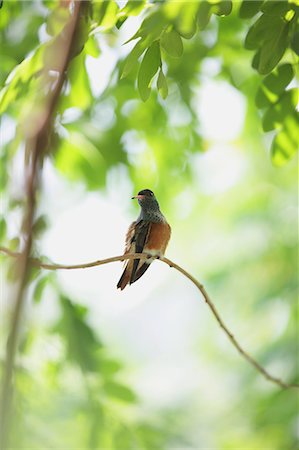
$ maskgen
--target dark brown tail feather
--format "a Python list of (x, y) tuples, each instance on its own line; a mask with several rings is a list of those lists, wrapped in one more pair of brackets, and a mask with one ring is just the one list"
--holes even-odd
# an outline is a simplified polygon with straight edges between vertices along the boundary
[(145, 262), (137, 271), (134, 276), (131, 276), (130, 284), (131, 284), (138, 280), (146, 271), (149, 267), (151, 263), (149, 263)]
[(119, 288), (122, 290), (125, 288), (130, 281), (130, 277), (131, 277), (133, 261), (129, 261), (126, 266), (117, 284), (117, 288)]
[(130, 285), (133, 282), (135, 275), (136, 272), (140, 261), (140, 259), (136, 259), (133, 261), (133, 265), (130, 277)]
[(117, 285), (117, 288), (119, 288), (122, 290), (129, 284), (131, 284), (138, 280), (146, 271), (149, 267), (150, 263), (145, 262), (138, 270), (134, 272), (135, 264), (134, 264), (136, 260), (130, 261), (125, 268)]

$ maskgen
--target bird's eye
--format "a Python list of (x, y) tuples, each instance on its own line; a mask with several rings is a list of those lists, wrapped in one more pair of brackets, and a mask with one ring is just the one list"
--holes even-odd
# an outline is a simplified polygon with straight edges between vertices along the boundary
[(150, 192), (150, 195), (153, 196), (154, 195), (153, 192)]

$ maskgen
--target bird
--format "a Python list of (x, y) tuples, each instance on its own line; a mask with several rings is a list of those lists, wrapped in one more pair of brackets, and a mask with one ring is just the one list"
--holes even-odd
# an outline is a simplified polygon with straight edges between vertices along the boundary
[(121, 291), (127, 286), (137, 281), (146, 271), (155, 258), (163, 257), (171, 235), (171, 228), (164, 216), (160, 210), (159, 204), (153, 192), (149, 189), (144, 189), (131, 199), (137, 199), (141, 209), (139, 216), (130, 226), (126, 235), (125, 244), (125, 249), (124, 254), (133, 253), (147, 253), (148, 259), (141, 259), (127, 260), (125, 263), (125, 268), (118, 282), (117, 286)]

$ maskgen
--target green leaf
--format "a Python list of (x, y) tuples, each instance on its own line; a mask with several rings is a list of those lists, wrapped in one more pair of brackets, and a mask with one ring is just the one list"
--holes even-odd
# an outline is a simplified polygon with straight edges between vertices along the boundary
[(8, 244), (8, 248), (13, 251), (15, 251), (19, 249), (20, 241), (21, 240), (17, 237), (10, 239), (9, 243)]
[(276, 128), (281, 128), (285, 121), (288, 115), (292, 115), (295, 111), (298, 100), (298, 92), (296, 87), (285, 92), (278, 102), (267, 110), (263, 118), (262, 124), (264, 132), (270, 131)]
[(93, 2), (92, 6), (93, 12), (93, 18), (97, 24), (99, 26), (100, 26), (104, 18), (109, 5), (111, 2), (108, 0), (104, 0), (100, 2)]
[(147, 42), (147, 47), (155, 40), (160, 37), (162, 31), (165, 26), (165, 18), (160, 9), (145, 18), (137, 32), (129, 39), (123, 44), (125, 44), (142, 36)]
[(45, 215), (41, 215), (41, 216), (37, 218), (32, 227), (32, 231), (35, 236), (39, 236), (41, 234), (46, 230), (47, 226), (47, 222), (46, 217)]
[(246, 36), (244, 45), (246, 49), (252, 50), (257, 48), (261, 46), (264, 40), (268, 38), (269, 40), (269, 36), (273, 36), (277, 34), (276, 29), (277, 25), (281, 26), (280, 25), (280, 17), (275, 18), (273, 23), (273, 17), (266, 14), (263, 14), (250, 28)]
[(142, 39), (136, 43), (136, 44), (129, 54), (125, 60), (125, 64), (123, 70), (121, 74), (121, 78), (125, 78), (131, 71), (137, 63), (140, 56), (142, 55), (146, 48), (146, 42)]
[(0, 114), (2, 114), (7, 110), (9, 106), (14, 104), (20, 97), (22, 93), (22, 95), (28, 94), (28, 91), (25, 92), (25, 88), (33, 77), (42, 69), (43, 65), (43, 55), (46, 45), (46, 43), (36, 49), (32, 55), (28, 57), (15, 67), (15, 68), (10, 74), (6, 82), (5, 86), (1, 89), (0, 94)]
[(296, 115), (289, 116), (287, 121), (286, 121), (284, 129), (279, 132), (274, 139), (271, 148), (271, 155), (273, 164), (277, 166), (281, 166), (288, 162), (291, 157), (298, 151), (298, 124), (299, 126), (298, 114)]
[(262, 4), (263, 4), (263, 0), (262, 1), (254, 0), (256, 1), (248, 0), (243, 0), (240, 7), (239, 12), (239, 14), (240, 18), (244, 19), (251, 18), (259, 12)]
[(259, 49), (255, 54), (252, 60), (252, 67), (257, 70), (259, 65), (260, 59), (260, 55), (261, 51)]
[(49, 275), (46, 275), (46, 276), (39, 278), (39, 279), (36, 284), (33, 293), (33, 301), (36, 303), (40, 303), (41, 300), (43, 295), (44, 290), (49, 282)]
[(119, 13), (119, 17), (126, 16), (136, 16), (140, 14), (143, 9), (145, 4), (145, 0), (129, 0), (125, 6), (121, 9)]
[(129, 403), (133, 403), (136, 402), (136, 396), (134, 392), (126, 386), (117, 382), (109, 381), (104, 384), (104, 389), (108, 396), (114, 397), (115, 398)]
[(163, 48), (169, 55), (174, 57), (178, 57), (182, 56), (183, 52), (183, 45), (181, 37), (178, 32), (173, 29), (172, 29), (168, 31), (164, 31), (160, 39), (160, 43)]
[(259, 108), (263, 108), (268, 106), (276, 102), (279, 96), (285, 89), (288, 85), (294, 76), (294, 72), (291, 64), (283, 64), (278, 67), (267, 76), (264, 79), (257, 93), (256, 98), (256, 106)]
[(36, 266), (31, 265), (29, 269), (29, 271), (26, 276), (26, 281), (29, 283), (36, 280), (36, 279), (40, 273), (40, 268)]
[(200, 3), (198, 11), (197, 22), (200, 30), (203, 30), (208, 24), (210, 20), (212, 12), (211, 5), (211, 4), (204, 0), (200, 2)]
[(217, 15), (222, 16), (226, 16), (230, 14), (232, 10), (232, 1), (230, 0), (223, 0), (218, 3), (219, 4), (213, 5), (213, 9), (212, 12)]
[(276, 0), (268, 0), (263, 3), (263, 4), (261, 8), (262, 11), (270, 15), (283, 17), (286, 13), (288, 10), (292, 9), (291, 4), (284, 0), (280, 1)]
[(253, 49), (259, 49), (260, 51), (258, 59), (253, 66), (255, 68), (262, 74), (267, 74), (276, 66), (282, 57), (288, 45), (288, 34), (290, 23), (285, 21), (279, 16), (274, 16), (266, 13), (261, 16), (249, 30), (245, 39), (245, 48), (252, 50)]
[(175, 29), (183, 38), (188, 39), (192, 38), (196, 32), (197, 28), (197, 14), (199, 6), (197, 2), (186, 2), (181, 9), (179, 13), (175, 22)]
[(151, 81), (153, 77), (156, 73), (161, 63), (159, 42), (155, 41), (148, 49), (145, 54), (140, 67), (138, 74), (138, 89), (142, 100), (145, 101), (147, 100), (149, 96), (151, 91), (150, 86)]
[(149, 16), (144, 19), (139, 30), (140, 36), (146, 37), (146, 36), (150, 35), (152, 39), (155, 39), (159, 37), (165, 25), (165, 19), (164, 15), (161, 10), (157, 10)]
[(263, 80), (263, 85), (269, 90), (274, 93), (278, 95), (282, 93), (291, 81), (294, 76), (294, 71), (292, 65), (288, 63), (279, 66), (270, 74)]
[(258, 90), (255, 99), (255, 103), (257, 107), (257, 108), (262, 109), (267, 107), (276, 102), (278, 98), (278, 96), (265, 88), (262, 84)]
[(119, 7), (115, 1), (108, 1), (105, 10), (104, 15), (100, 23), (101, 29), (102, 27), (105, 31), (109, 30), (114, 27), (118, 19)]
[(5, 219), (3, 217), (1, 218), (0, 219), (0, 241), (3, 242), (1, 241), (5, 240), (6, 236), (7, 227)]
[(289, 24), (285, 23), (283, 19), (274, 17), (273, 19), (277, 22), (272, 24), (274, 31), (267, 38), (261, 47), (261, 51), (259, 64), (258, 69), (259, 73), (266, 74), (270, 72), (279, 62), (284, 54), (286, 49), (288, 45), (288, 38)]
[(101, 359), (100, 367), (101, 373), (104, 376), (108, 378), (110, 378), (121, 370), (123, 366), (122, 365), (119, 361), (111, 359)]
[(294, 52), (299, 56), (299, 31), (297, 31), (294, 35), (291, 42), (291, 47)]
[(70, 89), (68, 94), (63, 96), (60, 101), (59, 108), (60, 112), (63, 112), (65, 109), (73, 107), (79, 108), (83, 110), (87, 109), (91, 104), (93, 100), (92, 92), (91, 91), (89, 77), (86, 69), (85, 62), (86, 56), (84, 52), (83, 52), (72, 60), (68, 73), (68, 76), (70, 84)]
[(100, 53), (100, 50), (97, 39), (96, 38), (94, 35), (90, 35), (87, 41), (86, 41), (84, 49), (85, 49), (86, 54), (87, 54), (95, 58), (99, 57)]
[[(7, 170), (7, 166), (8, 158), (5, 149), (4, 145), (2, 151), (2, 155), (0, 155), (0, 169), (1, 167), (0, 174), (0, 195), (4, 195), (2, 193), (6, 188), (10, 175)], [(17, 136), (15, 139), (15, 143), (17, 140)], [(10, 204), (11, 202), (13, 200), (10, 200)]]
[(157, 87), (160, 94), (163, 99), (166, 99), (168, 95), (168, 88), (167, 81), (163, 73), (162, 68), (161, 68), (159, 72), (158, 78), (157, 81)]
[(127, 17), (125, 16), (121, 16), (123, 17), (119, 17), (115, 25), (117, 29), (120, 29), (127, 19)]

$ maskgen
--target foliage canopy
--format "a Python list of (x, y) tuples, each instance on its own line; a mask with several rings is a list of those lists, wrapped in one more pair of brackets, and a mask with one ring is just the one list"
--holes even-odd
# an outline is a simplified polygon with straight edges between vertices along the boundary
[[(176, 255), (184, 258), (188, 248), (188, 262), (197, 274), (204, 275), (214, 295), (222, 299), (228, 317), (235, 317), (239, 335), (246, 329), (255, 344), (262, 364), (283, 361), (283, 370), (291, 380), (296, 380), (294, 314), (296, 307), (296, 244), (294, 210), (296, 203), (294, 157), (298, 148), (298, 105), (299, 0), (233, 2), (228, 0), (186, 1), (83, 1), (75, 44), (71, 49), (71, 61), (55, 115), (55, 121), (42, 160), (47, 177), (38, 194), (38, 205), (34, 225), (34, 253), (39, 254), (43, 239), (58, 217), (52, 204), (47, 211), (47, 185), (53, 173), (70, 190), (84, 186), (85, 192), (103, 190), (107, 194), (114, 184), (118, 191), (154, 187), (168, 217), (176, 223)], [(93, 326), (88, 302), (69, 289), (58, 275), (32, 270), (28, 284), (28, 297), (33, 303), (38, 319), (47, 313), (43, 308), (49, 298), (56, 306), (55, 316), (44, 324), (31, 320), (22, 332), (16, 369), (16, 413), (10, 445), (21, 448), (52, 448), (163, 449), (178, 446), (232, 448), (295, 448), (296, 396), (255, 384), (255, 393), (247, 388), (257, 382), (254, 376), (223, 347), (223, 361), (219, 356), (218, 337), (210, 338), (210, 322), (197, 324), (206, 336), (198, 335), (192, 344), (202, 356), (208, 372), (218, 368), (224, 378), (213, 377), (232, 391), (228, 416), (235, 427), (226, 428), (226, 409), (218, 397), (212, 406), (213, 385), (204, 394), (206, 380), (200, 387), (203, 397), (193, 404), (188, 396), (170, 408), (154, 407), (154, 415), (144, 407), (132, 380), (130, 362), (121, 360), (117, 346), (109, 345), (108, 332)], [(47, 96), (57, 81), (58, 48), (65, 46), (65, 30), (74, 6), (69, 0), (32, 2), (3, 1), (0, 12), (1, 56), (0, 79), (0, 104), (2, 144), (0, 189), (3, 201), (3, 215), (0, 219), (0, 243), (15, 251), (22, 245), (21, 213), (23, 206), (23, 162), (30, 158), (24, 147), (43, 111)], [(203, 127), (203, 116), (199, 114), (200, 90), (209, 80), (223, 84), (246, 101), (244, 127), (231, 144), (244, 152), (241, 172), (235, 187), (218, 195), (209, 193), (209, 188), (227, 169), (230, 184), (232, 176), (225, 164), (229, 153), (215, 153), (220, 169), (216, 174), (209, 171), (209, 156), (217, 139), (209, 139)], [(16, 266), (1, 256), (9, 283), (17, 281)], [(43, 338), (52, 349), (44, 355), (39, 346)], [(274, 309), (285, 321), (280, 330)], [(203, 409), (207, 412), (200, 425), (196, 422)], [(169, 291), (176, 300), (180, 294), (179, 288)], [(271, 342), (272, 330), (277, 331), (277, 342)], [(230, 116), (230, 104), (225, 104), (225, 115)], [(56, 204), (63, 205), (64, 191)], [(210, 222), (206, 226), (201, 217), (208, 217)], [(160, 298), (167, 298), (165, 285)], [(247, 410), (245, 417), (240, 417), (239, 410)], [(242, 304), (235, 298), (242, 293)]]

